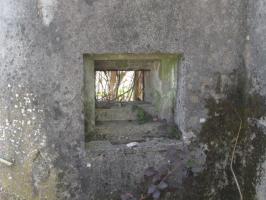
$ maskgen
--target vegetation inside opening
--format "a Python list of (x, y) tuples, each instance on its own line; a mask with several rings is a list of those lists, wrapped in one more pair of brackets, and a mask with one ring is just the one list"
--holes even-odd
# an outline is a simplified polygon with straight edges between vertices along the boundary
[(109, 70), (104, 70), (102, 71), (95, 71), (95, 94), (97, 102), (122, 102), (143, 101), (144, 99), (144, 71), (139, 70), (131, 71)]

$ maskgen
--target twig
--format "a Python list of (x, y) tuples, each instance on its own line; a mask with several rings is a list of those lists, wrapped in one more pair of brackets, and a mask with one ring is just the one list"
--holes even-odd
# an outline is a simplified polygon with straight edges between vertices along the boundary
[(12, 166), (13, 164), (13, 163), (7, 160), (0, 158), (0, 163), (2, 163), (8, 166)]
[(236, 183), (238, 191), (240, 196), (240, 200), (243, 200), (243, 197), (239, 183), (234, 171), (233, 166), (234, 159), (235, 155), (236, 148), (238, 143), (239, 138), (242, 127), (242, 120), (238, 113), (237, 113), (240, 119), (240, 123), (236, 139), (233, 150), (231, 157), (230, 165), (230, 169), (233, 175), (235, 183)]

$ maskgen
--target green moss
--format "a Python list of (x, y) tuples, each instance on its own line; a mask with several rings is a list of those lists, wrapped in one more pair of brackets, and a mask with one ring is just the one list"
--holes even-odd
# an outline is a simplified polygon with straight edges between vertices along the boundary
[(199, 135), (199, 139), (196, 143), (202, 143), (207, 144), (208, 148), (206, 152), (207, 157), (204, 171), (191, 179), (184, 181), (185, 188), (194, 189), (190, 194), (184, 194), (184, 199), (211, 200), (232, 200), (239, 199), (239, 195), (230, 168), (230, 158), (241, 120), (243, 123), (235, 156), (234, 169), (242, 190), (244, 200), (256, 200), (256, 186), (260, 178), (258, 171), (261, 167), (266, 150), (266, 135), (257, 127), (255, 123), (251, 123), (252, 119), (259, 118), (266, 114), (266, 109), (265, 98), (257, 94), (250, 95), (246, 91), (246, 86), (245, 82), (246, 78), (241, 75), (238, 79), (237, 85), (228, 91), (227, 97), (218, 101), (212, 98), (206, 99), (206, 107), (208, 110), (208, 118), (206, 122), (203, 126)]
[(132, 109), (134, 111), (137, 113), (137, 120), (139, 124), (143, 124), (149, 122), (151, 122), (153, 119), (153, 117), (142, 108), (138, 106), (133, 106)]
[(182, 136), (181, 132), (177, 126), (178, 125), (173, 125), (167, 124), (167, 131), (169, 135), (169, 138), (180, 140), (181, 138), (181, 134)]

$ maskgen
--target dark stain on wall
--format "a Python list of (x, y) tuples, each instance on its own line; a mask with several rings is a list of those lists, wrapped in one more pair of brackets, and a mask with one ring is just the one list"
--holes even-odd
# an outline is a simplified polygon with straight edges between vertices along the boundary
[(256, 186), (260, 180), (260, 174), (264, 156), (266, 151), (266, 136), (262, 129), (258, 125), (258, 119), (266, 115), (266, 104), (265, 98), (258, 94), (249, 94), (246, 80), (245, 73), (241, 72), (235, 72), (234, 76), (237, 81), (235, 85), (228, 89), (226, 97), (222, 99), (218, 99), (210, 98), (206, 100), (206, 107), (208, 110), (208, 117), (206, 122), (202, 127), (199, 137), (194, 144), (201, 143), (207, 144), (208, 148), (205, 152), (207, 156), (205, 166), (203, 171), (192, 178), (190, 177), (185, 178), (183, 184), (185, 191), (192, 191), (183, 193), (183, 199), (190, 200), (194, 199), (201, 200), (211, 199), (220, 200), (232, 200), (239, 199), (239, 194), (230, 169), (230, 162), (233, 149), (235, 143), (241, 120), (242, 120), (242, 126), (238, 143), (236, 150), (233, 167), (239, 182), (242, 192), (244, 200), (256, 200)]

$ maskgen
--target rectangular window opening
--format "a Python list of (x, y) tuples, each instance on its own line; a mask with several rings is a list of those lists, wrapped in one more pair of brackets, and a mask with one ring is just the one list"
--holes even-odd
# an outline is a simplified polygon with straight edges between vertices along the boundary
[(109, 103), (116, 102), (125, 102), (144, 101), (144, 71), (142, 70), (127, 71), (119, 70), (95, 70), (95, 92), (96, 102), (105, 102)]

